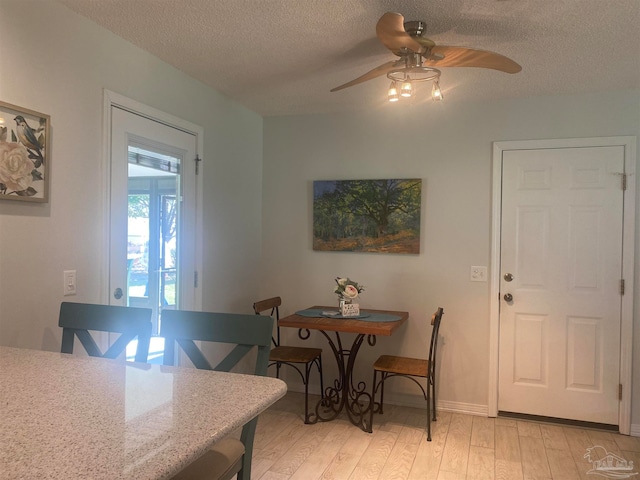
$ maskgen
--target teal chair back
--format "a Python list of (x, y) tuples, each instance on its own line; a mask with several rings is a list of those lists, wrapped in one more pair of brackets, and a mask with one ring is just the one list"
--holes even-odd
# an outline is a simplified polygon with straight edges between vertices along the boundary
[[(122, 354), (130, 342), (137, 337), (137, 345), (135, 357), (136, 362), (147, 362), (152, 327), (151, 322), (152, 309), (108, 305), (62, 302), (59, 315), (59, 325), (63, 330), (62, 334), (61, 353), (73, 353), (75, 336), (79, 339), (88, 355), (107, 358), (116, 358)], [(100, 331), (120, 334), (116, 341), (103, 353), (92, 336), (90, 331)]]
[[(266, 376), (273, 328), (273, 319), (267, 316), (259, 317), (252, 315), (171, 310), (166, 310), (162, 313), (160, 334), (165, 338), (164, 365), (174, 365), (176, 357), (176, 344), (181, 348), (196, 368), (219, 371), (229, 371), (235, 366), (253, 349), (257, 347), (257, 355), (253, 371), (255, 375)], [(250, 479), (253, 442), (258, 419), (256, 417), (243, 426), (240, 441), (245, 448), (239, 468), (225, 471), (225, 476), (218, 478), (228, 478), (238, 472), (238, 479)], [(234, 345), (230, 352), (216, 364), (212, 365), (195, 343), (197, 341), (215, 342)]]

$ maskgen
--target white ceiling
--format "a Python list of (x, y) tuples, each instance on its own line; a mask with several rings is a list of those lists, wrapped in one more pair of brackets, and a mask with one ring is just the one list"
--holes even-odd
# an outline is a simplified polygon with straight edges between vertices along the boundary
[(66, 6), (264, 116), (335, 112), (366, 109), (384, 104), (389, 81), (383, 77), (334, 93), (329, 89), (342, 84), (395, 57), (379, 43), (375, 35), (375, 24), (382, 14), (391, 11), (403, 14), (406, 20), (423, 20), (427, 22), (427, 36), (440, 45), (455, 45), (495, 51), (513, 59), (522, 65), (522, 71), (516, 75), (476, 68), (444, 68), (440, 83), (447, 102), (453, 102), (606, 91), (640, 87), (640, 0), (269, 0), (57, 0)]

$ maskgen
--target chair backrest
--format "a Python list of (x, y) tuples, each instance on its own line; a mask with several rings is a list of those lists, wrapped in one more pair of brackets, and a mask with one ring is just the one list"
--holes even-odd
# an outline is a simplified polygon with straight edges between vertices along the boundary
[[(209, 370), (228, 371), (238, 364), (247, 353), (256, 347), (258, 351), (254, 374), (265, 376), (267, 371), (273, 321), (270, 317), (262, 317), (261, 321), (256, 321), (255, 315), (187, 311), (179, 310), (164, 310), (161, 321), (161, 336), (165, 338), (164, 365), (175, 365), (175, 344), (178, 344), (189, 358), (196, 368)], [(236, 345), (217, 365), (212, 366), (209, 361), (195, 343), (195, 341), (204, 341)]]
[[(74, 339), (77, 336), (89, 356), (108, 358), (118, 358), (132, 340), (137, 337), (136, 362), (147, 362), (152, 325), (151, 324), (152, 309), (105, 305), (65, 302), (61, 302), (59, 318), (59, 326), (63, 329), (61, 349), (61, 353), (73, 353)], [(89, 331), (97, 331), (117, 333), (121, 334), (115, 342), (103, 354)]]
[[(164, 310), (161, 322), (161, 336), (165, 337), (164, 365), (173, 365), (175, 360), (175, 343), (179, 345), (197, 368), (220, 371), (230, 371), (254, 346), (258, 349), (254, 373), (266, 377), (267, 371), (273, 325), (273, 318), (265, 316), (256, 319), (255, 315), (200, 312), (173, 310)], [(243, 426), (240, 439), (244, 446), (243, 466), (244, 478), (250, 477), (253, 443), (258, 417), (256, 417)], [(206, 341), (220, 343), (235, 344), (234, 348), (216, 365), (212, 366), (194, 341)]]
[(430, 343), (429, 357), (428, 357), (431, 370), (430, 374), (435, 371), (435, 367), (436, 355), (438, 339), (438, 334), (442, 317), (444, 313), (443, 308), (439, 307), (436, 312), (432, 316), (431, 322), (432, 328), (432, 333)]
[(276, 328), (276, 337), (272, 337), (272, 341), (274, 346), (280, 346), (280, 331), (278, 322), (279, 320), (279, 307), (282, 303), (281, 301), (281, 297), (273, 297), (267, 299), (256, 302), (253, 304), (253, 308), (256, 315), (260, 315), (264, 312), (269, 311), (268, 315), (275, 318)]

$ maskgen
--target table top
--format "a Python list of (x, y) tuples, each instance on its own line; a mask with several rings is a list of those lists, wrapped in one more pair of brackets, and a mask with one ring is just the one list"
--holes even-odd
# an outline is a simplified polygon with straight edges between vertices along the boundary
[[(366, 309), (362, 309), (361, 312), (366, 313), (392, 314), (401, 318), (399, 320), (387, 322), (374, 322), (357, 319), (336, 318), (330, 317), (310, 317), (294, 314), (284, 317), (279, 320), (279, 326), (298, 328), (361, 334), (389, 336), (397, 329), (408, 320), (409, 312)], [(337, 307), (319, 306), (308, 307), (311, 310), (337, 310)]]
[(0, 347), (0, 479), (28, 478), (147, 479), (169, 478), (204, 453), (212, 445), (256, 416), (286, 393), (286, 384), (274, 378), (156, 365), (123, 362), (99, 358), (5, 347)]

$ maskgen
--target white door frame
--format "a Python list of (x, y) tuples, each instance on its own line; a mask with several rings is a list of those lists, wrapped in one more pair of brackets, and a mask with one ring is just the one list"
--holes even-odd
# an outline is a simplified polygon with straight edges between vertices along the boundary
[[(101, 182), (103, 191), (102, 222), (103, 229), (102, 236), (101, 282), (101, 303), (109, 303), (111, 293), (109, 289), (109, 257), (110, 227), (109, 215), (110, 203), (111, 123), (111, 112), (113, 105), (196, 136), (196, 145), (198, 157), (203, 158), (203, 143), (204, 131), (202, 127), (111, 91), (104, 89), (103, 94), (103, 134), (102, 177)], [(194, 264), (200, 280), (203, 261), (203, 162), (199, 163), (199, 173), (196, 177), (196, 218)], [(196, 310), (202, 310), (202, 295), (201, 280), (194, 290), (194, 297), (186, 302), (185, 308)]]
[(620, 356), (620, 381), (623, 385), (623, 394), (620, 402), (619, 419), (619, 428), (621, 433), (630, 434), (631, 424), (632, 361), (633, 300), (635, 229), (635, 194), (636, 136), (608, 137), (493, 142), (492, 209), (491, 271), (490, 282), (489, 383), (488, 408), (489, 416), (494, 417), (498, 414), (499, 325), (500, 313), (500, 253), (502, 170), (503, 150), (524, 150), (554, 148), (571, 148), (609, 146), (623, 146), (625, 170), (627, 177), (627, 187), (624, 193), (623, 242), (623, 262), (622, 267), (626, 293), (622, 297), (621, 341)]

